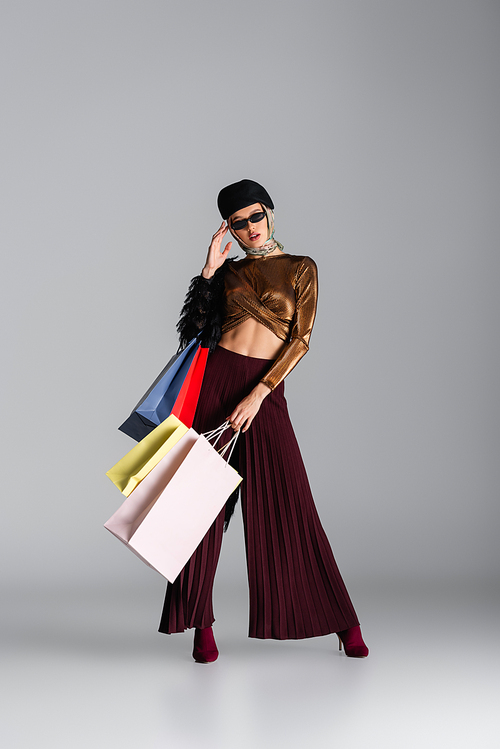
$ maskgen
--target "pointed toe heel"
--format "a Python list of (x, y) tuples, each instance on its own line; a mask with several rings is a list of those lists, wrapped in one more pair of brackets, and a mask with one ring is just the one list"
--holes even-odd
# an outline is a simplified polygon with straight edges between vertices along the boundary
[(364, 643), (359, 625), (356, 626), (339, 632), (338, 631), (337, 636), (339, 640), (339, 650), (341, 651), (343, 645), (346, 656), (357, 658), (363, 658), (368, 656), (369, 650), (365, 643)]
[(216, 661), (219, 655), (211, 626), (204, 629), (195, 629), (193, 652), (193, 657), (196, 663), (210, 663)]

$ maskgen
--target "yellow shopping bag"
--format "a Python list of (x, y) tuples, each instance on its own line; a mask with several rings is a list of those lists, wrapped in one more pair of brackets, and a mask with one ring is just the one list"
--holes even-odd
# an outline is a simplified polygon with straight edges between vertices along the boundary
[(136, 445), (112, 468), (106, 474), (127, 498), (134, 489), (149, 473), (158, 463), (186, 433), (188, 429), (176, 416), (171, 415), (165, 420)]

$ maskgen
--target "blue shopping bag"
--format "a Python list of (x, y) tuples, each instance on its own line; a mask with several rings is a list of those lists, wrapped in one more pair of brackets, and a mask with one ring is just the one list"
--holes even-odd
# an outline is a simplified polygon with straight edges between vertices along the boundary
[(193, 338), (181, 352), (173, 356), (135, 407), (130, 415), (123, 424), (118, 429), (139, 442), (157, 426), (169, 416), (200, 344), (197, 338)]

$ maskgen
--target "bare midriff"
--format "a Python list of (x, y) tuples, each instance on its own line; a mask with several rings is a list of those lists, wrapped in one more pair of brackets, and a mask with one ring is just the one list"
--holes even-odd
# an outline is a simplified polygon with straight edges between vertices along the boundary
[(223, 334), (219, 342), (220, 346), (231, 351), (245, 356), (270, 360), (275, 360), (285, 345), (284, 341), (279, 338), (270, 330), (254, 318), (250, 317), (231, 330)]

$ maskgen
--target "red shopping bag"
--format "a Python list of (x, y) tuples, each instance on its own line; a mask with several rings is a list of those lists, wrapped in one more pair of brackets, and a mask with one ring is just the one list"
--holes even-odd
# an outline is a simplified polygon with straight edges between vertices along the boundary
[(205, 371), (209, 349), (205, 348), (199, 347), (192, 362), (181, 389), (172, 409), (171, 413), (189, 428), (192, 426)]

